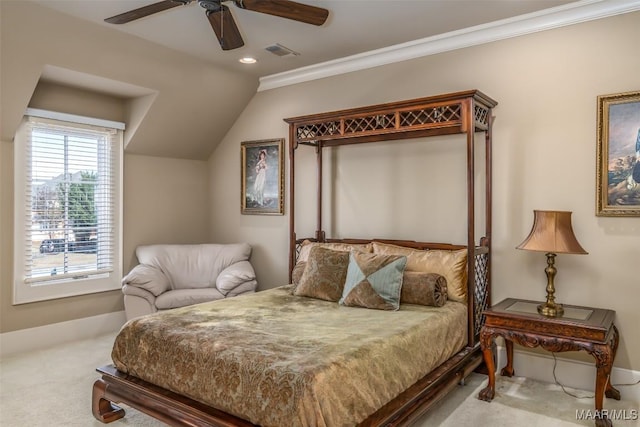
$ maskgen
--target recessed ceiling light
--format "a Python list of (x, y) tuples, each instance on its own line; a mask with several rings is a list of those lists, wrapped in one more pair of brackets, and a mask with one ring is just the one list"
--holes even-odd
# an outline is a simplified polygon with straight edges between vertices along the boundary
[(252, 64), (257, 62), (257, 60), (255, 58), (251, 57), (244, 57), (240, 59), (239, 58), (239, 62), (243, 63), (244, 64)]

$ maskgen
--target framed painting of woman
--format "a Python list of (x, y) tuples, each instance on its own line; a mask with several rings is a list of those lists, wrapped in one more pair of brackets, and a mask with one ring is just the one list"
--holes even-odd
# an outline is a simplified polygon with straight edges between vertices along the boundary
[(284, 139), (265, 139), (267, 140), (247, 141), (241, 143), (241, 214), (261, 214), (284, 215)]
[(596, 216), (640, 216), (640, 92), (628, 92), (617, 94), (598, 96), (598, 106), (597, 175)]

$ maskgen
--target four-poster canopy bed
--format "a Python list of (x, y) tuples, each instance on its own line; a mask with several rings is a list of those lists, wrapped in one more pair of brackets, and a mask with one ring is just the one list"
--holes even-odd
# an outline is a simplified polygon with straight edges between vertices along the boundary
[[(269, 425), (326, 425), (395, 426), (411, 424), (483, 362), (478, 341), (483, 312), (490, 304), (491, 194), (491, 134), (492, 108), (498, 103), (476, 90), (286, 119), (289, 125), (290, 189), (290, 231), (289, 284), (302, 252), (310, 246), (376, 247), (403, 252), (409, 260), (437, 253), (463, 253), (464, 278), (457, 301), (452, 298), (453, 283), (449, 283), (450, 302), (438, 308), (405, 305), (397, 312), (346, 307), (330, 302), (296, 295), (297, 288), (282, 287), (220, 302), (203, 304), (157, 316), (149, 316), (129, 322), (118, 335), (112, 355), (115, 364), (97, 369), (102, 375), (93, 386), (92, 410), (95, 417), (105, 423), (124, 417), (124, 411), (113, 403), (124, 403), (172, 425), (232, 426)], [(455, 134), (466, 134), (467, 182), (467, 244), (429, 243), (405, 240), (355, 239), (328, 239), (322, 227), (322, 165), (324, 148), (351, 144)], [(317, 228), (314, 237), (298, 238), (295, 231), (295, 152), (304, 145), (316, 149), (318, 169)], [(475, 133), (483, 133), (485, 150), (484, 235), (476, 234)], [(384, 371), (394, 358), (404, 365), (416, 365), (416, 372)], [(382, 325), (396, 324), (407, 323), (406, 329), (386, 333)], [(456, 337), (438, 347), (431, 340), (438, 335)], [(394, 333), (413, 346), (400, 351)], [(255, 319), (276, 317), (273, 309), (286, 319), (273, 323)], [(339, 341), (354, 341), (351, 347), (331, 351)], [(379, 378), (346, 378), (356, 371)], [(229, 330), (253, 329), (240, 338)], [(251, 340), (251, 347), (243, 348), (235, 342)], [(336, 389), (351, 387), (345, 394), (332, 395)], [(263, 344), (282, 331), (280, 341)], [(374, 323), (375, 332), (357, 328)], [(288, 347), (284, 353), (273, 353), (273, 347)], [(428, 355), (425, 344), (439, 348)], [(367, 398), (350, 396), (361, 389)], [(339, 323), (323, 325), (327, 318), (333, 318)], [(292, 414), (293, 422), (280, 414)], [(301, 337), (290, 338), (306, 328)], [(194, 335), (190, 344), (185, 336)]]

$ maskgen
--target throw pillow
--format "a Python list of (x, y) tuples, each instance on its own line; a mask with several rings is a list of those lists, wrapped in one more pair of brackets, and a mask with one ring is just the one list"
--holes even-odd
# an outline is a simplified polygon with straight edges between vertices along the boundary
[(340, 251), (336, 251), (318, 246), (311, 249), (298, 285), (294, 289), (293, 294), (299, 296), (303, 296), (336, 302), (340, 299), (343, 290), (349, 262), (349, 252)]
[(406, 271), (414, 271), (436, 273), (444, 276), (447, 282), (447, 291), (449, 300), (465, 303), (467, 298), (467, 249), (453, 250), (419, 250), (388, 244), (377, 242), (373, 242), (373, 247), (374, 253), (383, 254), (388, 254), (403, 255), (407, 257)]
[(314, 247), (318, 246), (338, 251), (342, 251), (349, 252), (352, 250), (357, 250), (363, 252), (370, 253), (373, 251), (373, 247), (371, 243), (361, 244), (355, 244), (334, 242), (328, 243), (330, 242), (319, 243), (321, 242), (312, 242), (308, 240), (304, 240), (301, 245), (300, 252), (296, 261), (296, 262), (300, 262), (307, 261), (310, 251)]
[(445, 278), (441, 275), (434, 273), (427, 273), (406, 271), (404, 272), (400, 303), (414, 304), (439, 307), (443, 306), (447, 300), (447, 283)]
[(340, 304), (348, 306), (354, 306), (385, 310), (398, 310), (400, 301), (403, 274), (407, 259), (405, 256), (369, 254), (351, 250), (349, 257), (349, 261), (346, 280)]
[(292, 271), (292, 284), (296, 287), (299, 283), (306, 266), (306, 261), (301, 261), (303, 262), (298, 262), (294, 267)]

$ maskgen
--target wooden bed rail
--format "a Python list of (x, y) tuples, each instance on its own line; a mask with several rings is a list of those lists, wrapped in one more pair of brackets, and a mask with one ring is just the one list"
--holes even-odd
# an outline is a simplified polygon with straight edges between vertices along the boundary
[[(103, 423), (110, 423), (124, 417), (126, 411), (115, 404), (122, 402), (172, 426), (189, 427), (197, 426), (216, 427), (258, 427), (254, 424), (170, 391), (117, 371), (111, 364), (97, 369), (101, 376), (94, 384), (92, 394), (92, 411), (95, 418)], [(482, 363), (482, 357), (479, 346), (472, 348), (467, 347), (445, 362), (359, 424), (357, 427), (408, 427), (438, 402), (452, 389), (462, 382), (475, 369)]]

